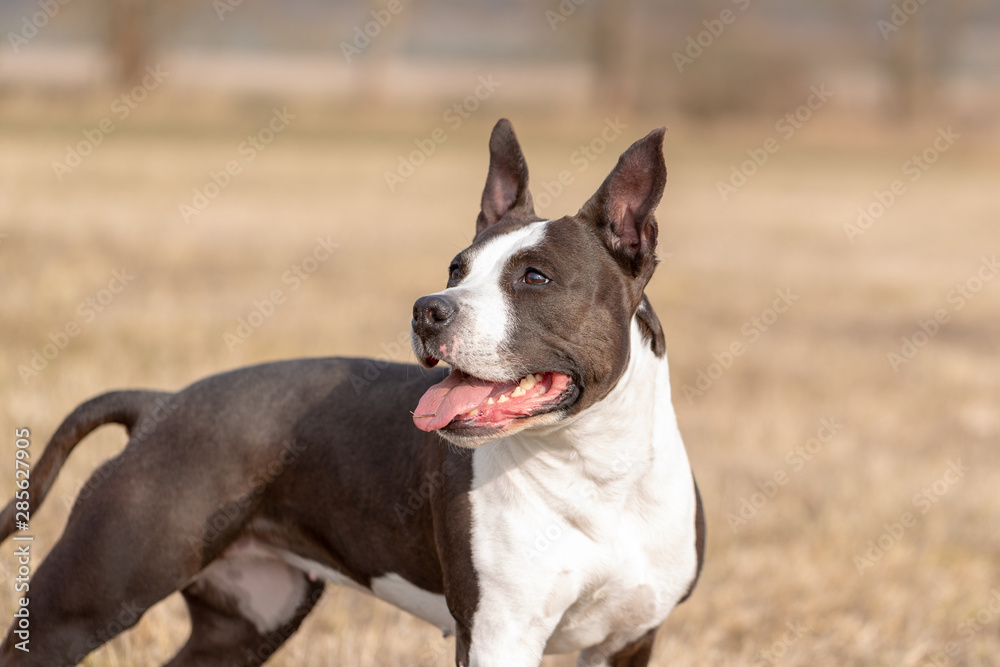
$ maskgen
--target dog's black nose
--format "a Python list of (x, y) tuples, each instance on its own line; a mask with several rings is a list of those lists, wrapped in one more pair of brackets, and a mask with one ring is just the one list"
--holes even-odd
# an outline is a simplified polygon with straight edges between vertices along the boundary
[(419, 334), (426, 333), (431, 333), (439, 330), (451, 322), (457, 312), (457, 308), (453, 302), (441, 295), (431, 295), (422, 297), (415, 302), (413, 310), (413, 320), (412, 324), (415, 332)]

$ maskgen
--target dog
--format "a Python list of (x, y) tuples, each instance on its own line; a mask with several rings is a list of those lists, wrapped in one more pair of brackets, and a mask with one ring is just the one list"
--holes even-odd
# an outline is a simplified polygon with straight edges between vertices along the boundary
[[(492, 130), (488, 171), (473, 243), (452, 260), (445, 290), (417, 299), (413, 308), (412, 347), (422, 366), (386, 363), (374, 379), (357, 385), (371, 361), (343, 358), (305, 359), (263, 364), (208, 377), (179, 392), (113, 391), (83, 403), (62, 422), (32, 472), (29, 510), (37, 509), (76, 443), (101, 424), (122, 423), (131, 436), (125, 450), (96, 471), (77, 499), (64, 532), (23, 593), (30, 618), (30, 640), (16, 617), (0, 652), (0, 666), (70, 666), (137, 621), (145, 610), (179, 589), (192, 619), (190, 637), (168, 666), (260, 665), (297, 630), (329, 582), (370, 593), (456, 636), (455, 663), (462, 667), (537, 667), (545, 654), (580, 652), (579, 666), (642, 667), (648, 664), (657, 629), (675, 606), (691, 594), (701, 570), (706, 534), (701, 501), (673, 411), (663, 330), (644, 292), (655, 268), (658, 229), (654, 214), (666, 183), (662, 127), (630, 146), (595, 194), (575, 215), (543, 221), (534, 212), (525, 159), (511, 124), (502, 118)], [(15, 532), (16, 497), (0, 514), (2, 540)]]

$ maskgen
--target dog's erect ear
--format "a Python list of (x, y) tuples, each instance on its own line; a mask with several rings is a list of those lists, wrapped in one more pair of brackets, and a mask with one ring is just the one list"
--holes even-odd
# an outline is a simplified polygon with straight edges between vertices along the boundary
[(490, 158), (489, 169), (481, 203), (481, 210), (477, 220), (476, 233), (478, 234), (512, 212), (525, 217), (534, 217), (533, 203), (528, 187), (528, 168), (511, 123), (505, 118), (499, 120), (494, 127), (489, 142)]
[(660, 127), (629, 147), (621, 156), (616, 166), (595, 194), (581, 209), (579, 215), (593, 221), (597, 226), (605, 243), (615, 256), (637, 277), (644, 275), (647, 281), (655, 265), (655, 251), (658, 231), (654, 213), (663, 193), (667, 175), (662, 148), (665, 128)]

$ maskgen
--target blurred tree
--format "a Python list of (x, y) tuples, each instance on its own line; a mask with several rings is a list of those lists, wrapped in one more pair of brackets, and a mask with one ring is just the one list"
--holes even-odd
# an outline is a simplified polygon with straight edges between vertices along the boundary
[(410, 15), (417, 10), (409, 4), (403, 4), (400, 12), (389, 12), (385, 0), (369, 0), (364, 3), (366, 11), (359, 23), (364, 31), (370, 27), (375, 34), (361, 54), (353, 61), (358, 70), (356, 79), (359, 101), (370, 107), (378, 107), (385, 103), (390, 85), (391, 64), (400, 50), (410, 23)]
[[(151, 65), (158, 47), (170, 33), (174, 32), (187, 15), (197, 6), (215, 16), (211, 3), (192, 0), (90, 0), (99, 8), (104, 26), (104, 44), (112, 64), (114, 84), (122, 88), (132, 87), (142, 81), (147, 67)], [(240, 4), (234, 0), (218, 0), (233, 5)]]
[(596, 5), (593, 14), (592, 45), (591, 55), (595, 73), (596, 85), (595, 92), (598, 104), (607, 108), (629, 112), (635, 107), (639, 64), (641, 60), (641, 38), (637, 38), (637, 34), (630, 31), (634, 5), (633, 0), (594, 0)]
[(115, 80), (121, 87), (127, 87), (137, 84), (142, 78), (149, 61), (152, 44), (152, 3), (148, 0), (103, 0), (106, 6), (107, 18), (107, 46), (115, 68)]
[[(924, 29), (922, 17), (919, 13), (912, 17), (895, 32), (885, 34), (890, 46), (887, 52), (887, 68), (893, 90), (893, 100), (892, 111), (896, 116), (910, 120), (917, 115), (918, 109), (925, 107), (927, 100), (927, 91), (926, 68), (923, 56), (924, 38)], [(889, 12), (893, 11), (896, 7), (890, 7)]]

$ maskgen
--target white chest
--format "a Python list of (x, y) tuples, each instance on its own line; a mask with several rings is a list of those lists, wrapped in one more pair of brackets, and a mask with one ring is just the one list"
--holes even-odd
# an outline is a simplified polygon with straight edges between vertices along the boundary
[[(476, 452), (473, 491), (471, 495), (473, 556), (480, 582), (480, 603), (476, 621), (492, 626), (521, 623), (523, 627), (537, 628), (545, 653), (565, 653), (607, 643), (627, 643), (661, 623), (688, 589), (696, 569), (693, 482), (684, 449), (679, 445), (660, 453), (655, 466), (640, 470), (640, 461), (624, 461), (620, 485), (595, 483), (570, 462), (545, 462), (535, 455), (526, 466), (509, 467), (509, 461), (486, 448)], [(494, 626), (487, 634), (495, 634), (498, 641), (513, 629)], [(493, 447), (510, 446), (502, 441)]]

